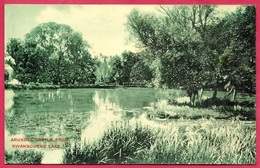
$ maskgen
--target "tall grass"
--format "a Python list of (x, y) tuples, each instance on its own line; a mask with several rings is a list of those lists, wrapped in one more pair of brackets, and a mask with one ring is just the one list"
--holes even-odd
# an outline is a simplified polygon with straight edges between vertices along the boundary
[(133, 127), (127, 122), (116, 122), (112, 124), (99, 140), (87, 145), (85, 141), (82, 145), (79, 141), (72, 144), (66, 144), (63, 159), (63, 163), (68, 164), (76, 164), (80, 163), (85, 164), (89, 163), (91, 164), (100, 163), (98, 164), (105, 163), (131, 163), (134, 161), (137, 150), (138, 151), (146, 149), (149, 149), (152, 143), (156, 139), (151, 129), (138, 123)]
[(140, 159), (146, 161), (143, 163), (162, 163), (185, 164), (254, 164), (255, 162), (256, 138), (254, 129), (248, 127), (244, 127), (242, 123), (238, 121), (227, 121), (226, 123), (209, 120), (205, 120), (198, 124), (187, 126), (183, 126), (175, 129), (169, 128), (162, 130), (158, 131), (156, 140), (150, 150), (148, 150), (140, 156)]
[(5, 163), (8, 164), (41, 164), (41, 162), (43, 158), (43, 153), (41, 152), (36, 151), (32, 150), (22, 150), (24, 151), (14, 150), (16, 151), (9, 152), (5, 151)]
[(150, 128), (139, 123), (132, 127), (129, 123), (113, 123), (111, 127), (106, 131), (100, 139), (92, 143), (82, 143), (78, 142), (73, 144), (67, 144), (64, 151), (63, 160), (63, 164), (104, 164), (117, 163), (124, 164), (128, 163), (145, 164), (254, 164), (256, 159), (255, 157), (256, 153), (256, 140), (255, 127), (248, 126), (237, 120), (227, 121), (217, 121), (213, 119), (208, 120), (203, 119), (198, 122), (191, 122), (185, 125), (177, 123), (165, 128)]

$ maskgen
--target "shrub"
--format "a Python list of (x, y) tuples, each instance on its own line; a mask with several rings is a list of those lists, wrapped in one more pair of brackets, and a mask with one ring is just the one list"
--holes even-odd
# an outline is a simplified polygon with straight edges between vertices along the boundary
[(24, 151), (14, 150), (16, 151), (9, 152), (5, 151), (5, 160), (6, 164), (41, 164), (41, 162), (43, 158), (43, 153), (41, 152), (36, 151), (32, 150), (22, 150)]

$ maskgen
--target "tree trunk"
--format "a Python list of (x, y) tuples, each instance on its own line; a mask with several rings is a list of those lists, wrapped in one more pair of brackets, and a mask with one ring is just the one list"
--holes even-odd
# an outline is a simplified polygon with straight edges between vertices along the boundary
[(212, 99), (216, 99), (217, 97), (218, 87), (216, 86), (214, 86)]
[(219, 78), (217, 75), (216, 80), (213, 90), (213, 94), (212, 99), (216, 99), (217, 97), (218, 88), (219, 82)]

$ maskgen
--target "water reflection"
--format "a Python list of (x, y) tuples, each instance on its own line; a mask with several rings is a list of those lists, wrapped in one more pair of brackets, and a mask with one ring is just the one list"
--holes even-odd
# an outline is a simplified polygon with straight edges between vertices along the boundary
[(89, 120), (90, 121), (88, 125), (85, 130), (82, 131), (81, 139), (84, 143), (84, 141), (89, 142), (93, 141), (100, 137), (100, 136), (106, 129), (110, 124), (111, 122), (116, 121), (120, 121), (121, 119), (121, 114), (119, 113), (116, 114), (112, 112), (115, 111), (122, 111), (122, 109), (115, 103), (110, 101), (109, 97), (107, 94), (105, 97), (103, 93), (103, 96), (100, 92), (96, 91), (93, 97), (93, 102), (94, 100), (96, 107), (95, 112), (92, 112), (90, 117)]
[(12, 117), (14, 113), (14, 111), (12, 107), (14, 103), (13, 99), (15, 94), (13, 90), (6, 90), (5, 93), (5, 106), (4, 104), (5, 110), (5, 116), (8, 117)]
[[(141, 122), (152, 127), (156, 125), (156, 122), (147, 119), (146, 115), (143, 112), (145, 106), (149, 106), (157, 100), (164, 98), (168, 95), (168, 91), (160, 91), (152, 89), (66, 89), (60, 90), (47, 90), (19, 91), (5, 90), (5, 115), (6, 113), (5, 124), (6, 129), (5, 132), (5, 149), (8, 151), (13, 150), (12, 145), (11, 138), (67, 138), (71, 141), (78, 139), (91, 142), (99, 138), (112, 122), (127, 120), (134, 125), (137, 122)], [(62, 149), (52, 149), (47, 148), (43, 149), (37, 149), (45, 153), (42, 163), (60, 163), (62, 156)], [(31, 144), (39, 144), (39, 142), (27, 142)], [(50, 143), (44, 142), (46, 144)]]
[(58, 149), (57, 150), (45, 151), (44, 150), (44, 155), (43, 159), (41, 163), (44, 164), (59, 164), (63, 161), (62, 160), (63, 151)]

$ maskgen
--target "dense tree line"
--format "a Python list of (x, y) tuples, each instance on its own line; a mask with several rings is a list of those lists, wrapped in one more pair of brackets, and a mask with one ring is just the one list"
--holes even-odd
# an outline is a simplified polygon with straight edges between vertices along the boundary
[(239, 90), (245, 92), (254, 93), (256, 88), (255, 81), (255, 76), (256, 72), (255, 68), (256, 60), (255, 42), (256, 38), (255, 31), (256, 13), (255, 6), (242, 6), (232, 13), (225, 14), (216, 12), (217, 6), (207, 5), (187, 6), (158, 6), (159, 15), (142, 12), (136, 9), (132, 10), (127, 19), (126, 27), (130, 35), (130, 40), (134, 41), (136, 46), (140, 48), (140, 52), (136, 53), (126, 51), (119, 55), (108, 57), (101, 55), (100, 60), (92, 58), (88, 51), (89, 45), (83, 39), (81, 34), (72, 30), (69, 26), (55, 23), (47, 23), (39, 25), (26, 35), (25, 40), (15, 39), (11, 39), (7, 46), (7, 53), (13, 58), (14, 62), (8, 61), (15, 73), (15, 78), (24, 83), (34, 82), (60, 84), (97, 83), (110, 83), (122, 85), (131, 83), (140, 84), (144, 84), (155, 87), (177, 88), (181, 87), (188, 88), (191, 84), (195, 87), (210, 88), (214, 90), (213, 97), (216, 97), (218, 90), (223, 88), (228, 79)]
[(196, 85), (195, 87), (213, 88), (214, 92), (213, 97), (216, 97), (218, 89), (222, 88), (227, 78), (241, 91), (250, 92), (255, 92), (255, 22), (255, 6), (244, 6), (239, 8), (234, 12), (221, 17), (216, 10), (217, 6), (205, 5), (196, 5), (194, 6), (173, 6), (175, 7), (162, 6), (158, 8), (162, 15), (157, 15), (141, 12), (135, 9), (128, 15), (127, 27), (130, 33), (130, 37), (135, 41), (136, 45), (143, 49), (144, 53), (141, 58), (149, 67), (152, 71), (153, 75), (152, 82), (155, 87), (167, 87), (171, 88), (178, 87), (189, 87), (189, 85)]
[(25, 40), (23, 41), (19, 39), (11, 39), (7, 46), (7, 52), (14, 60), (8, 62), (13, 69), (15, 78), (19, 80), (22, 83), (38, 82), (41, 83), (66, 84), (85, 83), (95, 83), (95, 71), (97, 66), (95, 59), (93, 59), (88, 51), (89, 44), (83, 40), (82, 35), (78, 32), (76, 32), (67, 25), (65, 25), (51, 22), (42, 24), (36, 27), (29, 33), (25, 36)]
[(150, 66), (145, 65), (140, 55), (143, 53), (134, 53), (130, 51), (125, 51), (119, 56), (113, 56), (109, 58), (105, 56), (102, 56), (102, 58), (97, 69), (96, 74), (97, 78), (97, 82), (106, 83), (111, 83), (119, 85), (130, 85), (134, 84), (141, 85), (146, 85), (150, 83), (151, 81), (152, 76), (152, 72), (149, 67)]

